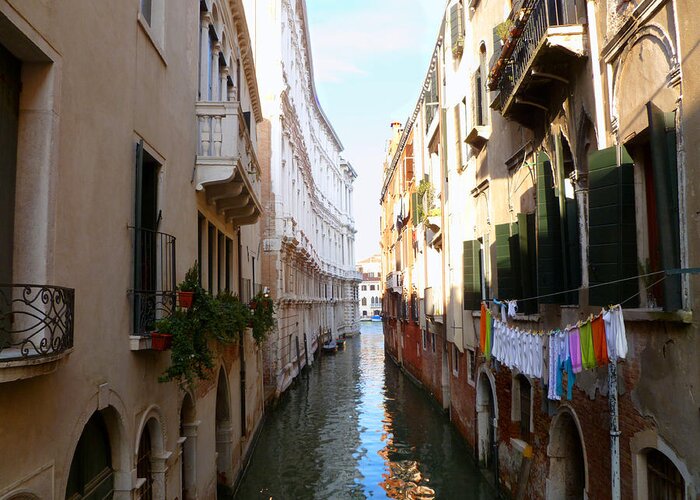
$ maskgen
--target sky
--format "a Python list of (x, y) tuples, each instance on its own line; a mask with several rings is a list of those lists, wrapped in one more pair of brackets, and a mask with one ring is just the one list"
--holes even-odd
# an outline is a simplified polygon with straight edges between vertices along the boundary
[(357, 233), (355, 243), (355, 256), (358, 261), (379, 252), (379, 200), (382, 183), (383, 163), (387, 142), (390, 136), (390, 124), (394, 121), (405, 123), (415, 107), (435, 44), (444, 8), (442, 0), (306, 0), (316, 86), (320, 103), (345, 147), (343, 155), (351, 163), (358, 174), (354, 187), (354, 214)]

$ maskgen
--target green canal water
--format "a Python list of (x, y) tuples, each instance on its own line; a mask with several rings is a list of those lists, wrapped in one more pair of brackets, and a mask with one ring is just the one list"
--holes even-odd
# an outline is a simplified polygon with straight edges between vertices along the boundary
[(471, 454), (444, 414), (385, 356), (381, 323), (363, 323), (361, 335), (348, 340), (345, 350), (319, 358), (268, 414), (249, 466), (237, 492), (236, 499), (363, 499), (367, 498), (424, 499), (492, 499), (497, 496), (480, 474)]

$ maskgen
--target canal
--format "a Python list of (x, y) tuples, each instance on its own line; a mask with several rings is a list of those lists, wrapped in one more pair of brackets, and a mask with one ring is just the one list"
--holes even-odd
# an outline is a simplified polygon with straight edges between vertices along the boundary
[(268, 413), (250, 464), (237, 493), (236, 499), (358, 499), (371, 498), (470, 499), (483, 500), (495, 498), (495, 493), (484, 481), (468, 449), (447, 418), (384, 354), (381, 323), (363, 323), (361, 335), (349, 340), (344, 350), (334, 355), (323, 355), (282, 398), (278, 405)]

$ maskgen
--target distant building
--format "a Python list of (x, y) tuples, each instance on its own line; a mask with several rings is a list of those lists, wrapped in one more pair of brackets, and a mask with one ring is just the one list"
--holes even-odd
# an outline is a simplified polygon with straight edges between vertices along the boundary
[(358, 261), (356, 268), (362, 277), (362, 281), (359, 285), (359, 302), (360, 320), (369, 320), (374, 316), (380, 316), (382, 307), (381, 302), (382, 298), (381, 281), (381, 255), (377, 254), (362, 260)]
[(261, 145), (260, 159), (269, 175), (263, 178), (263, 200), (265, 219), (261, 245), (265, 282), (271, 284), (271, 294), (276, 303), (277, 325), (265, 347), (266, 370), (265, 381), (269, 395), (278, 394), (285, 390), (307, 362), (312, 363), (321, 335), (337, 336), (359, 331), (356, 288), (360, 278), (355, 270), (353, 202), (353, 183), (357, 175), (351, 164), (340, 156), (344, 147), (320, 105), (315, 87), (305, 1), (273, 0), (260, 7), (261, 2), (246, 0), (253, 39), (264, 119), (259, 128)]

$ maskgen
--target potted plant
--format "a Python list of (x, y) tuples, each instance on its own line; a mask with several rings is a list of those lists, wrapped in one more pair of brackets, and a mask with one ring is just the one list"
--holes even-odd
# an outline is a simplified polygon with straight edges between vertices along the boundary
[(192, 305), (195, 290), (199, 289), (199, 278), (197, 262), (187, 271), (187, 272), (183, 281), (178, 285), (177, 289), (178, 303), (181, 308), (190, 308)]
[(172, 329), (172, 323), (170, 318), (165, 318), (156, 322), (156, 331), (151, 332), (151, 349), (157, 351), (164, 351), (170, 349), (172, 344), (172, 334), (170, 333)]

